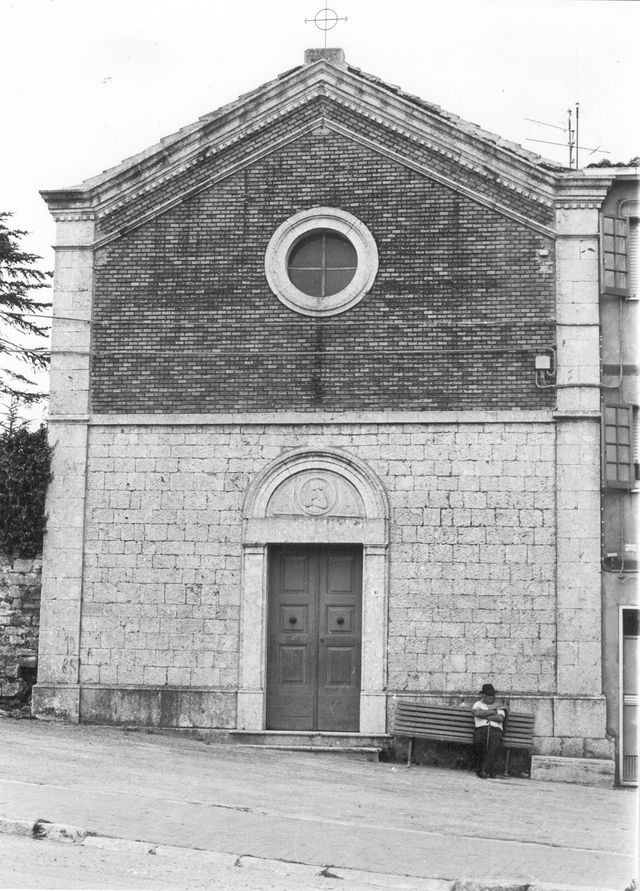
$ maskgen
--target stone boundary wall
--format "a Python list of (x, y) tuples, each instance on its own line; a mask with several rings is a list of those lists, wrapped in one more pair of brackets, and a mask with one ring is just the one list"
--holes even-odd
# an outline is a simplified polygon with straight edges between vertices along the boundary
[(17, 676), (20, 665), (36, 666), (37, 660), (40, 613), (41, 573), (42, 562), (41, 557), (11, 560), (4, 556), (0, 556), (0, 696), (12, 696), (18, 692)]

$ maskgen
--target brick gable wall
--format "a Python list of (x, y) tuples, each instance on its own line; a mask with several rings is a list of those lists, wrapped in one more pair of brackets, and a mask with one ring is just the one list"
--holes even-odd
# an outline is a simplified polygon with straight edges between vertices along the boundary
[[(534, 385), (533, 356), (554, 346), (553, 241), (346, 138), (334, 134), (324, 138), (309, 134), (98, 250), (96, 258), (91, 408), (98, 412), (199, 412), (301, 409), (530, 409), (550, 406), (551, 396)], [(369, 296), (346, 313), (322, 320), (301, 316), (282, 306), (269, 289), (264, 274), (264, 252), (275, 227), (298, 210), (323, 205), (341, 208), (360, 218), (373, 233), (381, 257), (378, 275)]]

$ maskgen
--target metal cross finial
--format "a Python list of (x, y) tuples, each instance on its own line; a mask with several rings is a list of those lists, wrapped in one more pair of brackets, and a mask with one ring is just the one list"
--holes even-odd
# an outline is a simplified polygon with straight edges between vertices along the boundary
[(338, 17), (337, 13), (326, 5), (322, 9), (317, 12), (313, 19), (305, 19), (305, 23), (313, 22), (318, 29), (324, 32), (324, 47), (326, 50), (327, 42), (327, 32), (335, 27), (339, 21), (347, 22), (347, 17)]

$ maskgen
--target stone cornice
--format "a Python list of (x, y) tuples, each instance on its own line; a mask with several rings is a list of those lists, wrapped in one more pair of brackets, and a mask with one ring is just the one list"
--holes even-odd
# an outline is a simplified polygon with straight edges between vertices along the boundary
[[(99, 248), (105, 245), (198, 194), (312, 132), (321, 127), (348, 138), (393, 161), (409, 168), (473, 200), (482, 205), (548, 237), (555, 238), (555, 230), (542, 224), (478, 191), (445, 176), (430, 168), (363, 136), (359, 133), (333, 121), (328, 114), (322, 115), (291, 132), (279, 140), (275, 140), (256, 152), (244, 156), (241, 160), (219, 170), (212, 176), (181, 192), (169, 200), (151, 207), (144, 213), (127, 222), (125, 226), (106, 234), (95, 242), (94, 247)], [(110, 210), (123, 206), (137, 196), (128, 196), (128, 200), (119, 200)]]
[[(94, 249), (94, 244), (69, 244), (55, 245), (54, 243), (53, 248), (56, 253), (70, 252), (93, 251)], [(75, 219), (71, 222), (77, 222)]]
[(606, 180), (609, 185), (614, 180), (633, 180), (640, 181), (640, 166), (614, 166), (601, 168), (595, 167), (583, 168), (579, 173), (594, 181), (599, 179)]
[(563, 411), (555, 411), (553, 414), (553, 421), (574, 421), (595, 420), (600, 422), (601, 416), (600, 412), (585, 410), (581, 410), (577, 409), (573, 410), (568, 409)]
[(412, 141), (423, 147), (453, 160), (459, 165), (486, 177), (489, 164), (494, 172), (491, 181), (504, 184), (542, 204), (551, 206), (554, 192), (555, 175), (509, 149), (506, 144), (483, 138), (481, 129), (460, 119), (452, 120), (452, 115), (444, 115), (390, 92), (386, 94), (386, 101), (381, 101), (379, 92), (385, 92), (383, 83), (370, 92), (360, 89), (355, 94), (339, 85), (327, 84), (327, 95), (339, 104)]
[(467, 411), (392, 411), (296, 412), (292, 411), (278, 412), (235, 412), (199, 414), (126, 414), (52, 415), (48, 416), (48, 423), (87, 423), (91, 426), (197, 426), (296, 425), (425, 424), (511, 424), (552, 423), (553, 419), (551, 410), (519, 411), (500, 411), (471, 410)]
[(324, 62), (317, 62), (269, 84), (189, 126), (158, 144), (74, 188), (58, 190), (46, 190), (41, 193), (54, 215), (72, 214), (75, 220), (93, 209), (100, 216), (155, 189), (199, 163), (258, 132), (319, 97), (323, 97), (429, 150), (454, 160), (459, 165), (486, 177), (488, 166), (492, 171), (491, 180), (548, 206), (552, 203), (556, 175), (513, 150), (502, 140), (484, 138), (480, 129), (452, 116), (441, 113), (392, 90), (381, 82), (374, 83)]
[[(385, 156), (392, 160), (417, 172), (428, 178), (441, 184), (467, 197), (548, 237), (554, 238), (556, 234), (554, 229), (535, 220), (480, 192), (439, 173), (428, 166), (404, 157), (401, 153), (393, 151), (382, 146), (345, 127), (332, 123), (328, 118), (325, 123), (328, 128), (361, 144), (366, 145), (369, 149)], [(532, 197), (527, 193), (514, 184), (496, 180), (502, 185), (526, 197)], [(552, 202), (547, 202), (550, 207)]]
[(599, 209), (615, 176), (603, 177), (594, 177), (583, 171), (567, 172), (559, 179), (556, 196), (556, 205), (558, 209)]
[[(130, 221), (122, 228), (107, 234), (97, 241), (94, 247), (100, 247), (127, 232), (164, 213), (194, 196), (273, 153), (294, 142), (311, 132), (321, 124), (322, 118), (318, 119), (288, 134), (280, 140), (275, 140), (260, 150), (244, 156), (240, 161), (231, 164), (218, 171), (213, 175), (191, 187), (187, 188), (174, 197), (150, 208), (144, 213)], [(111, 211), (123, 206), (152, 188), (148, 187), (122, 200), (117, 201), (108, 209)], [(183, 167), (181, 171), (187, 168)]]
[[(70, 206), (62, 209), (55, 209), (49, 208), (52, 215), (56, 222), (77, 222), (94, 221), (96, 216), (93, 209), (81, 206), (77, 207)], [(46, 195), (51, 194), (41, 190), (40, 195), (47, 201)], [(77, 196), (75, 196), (73, 201), (77, 201)]]

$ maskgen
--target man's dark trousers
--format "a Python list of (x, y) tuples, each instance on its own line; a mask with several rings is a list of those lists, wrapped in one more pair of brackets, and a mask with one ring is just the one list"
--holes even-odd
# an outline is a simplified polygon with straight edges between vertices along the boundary
[(474, 743), (473, 747), (476, 758), (476, 770), (479, 776), (495, 776), (495, 767), (501, 751), (502, 745), (502, 730), (490, 725), (475, 728), (474, 733)]

